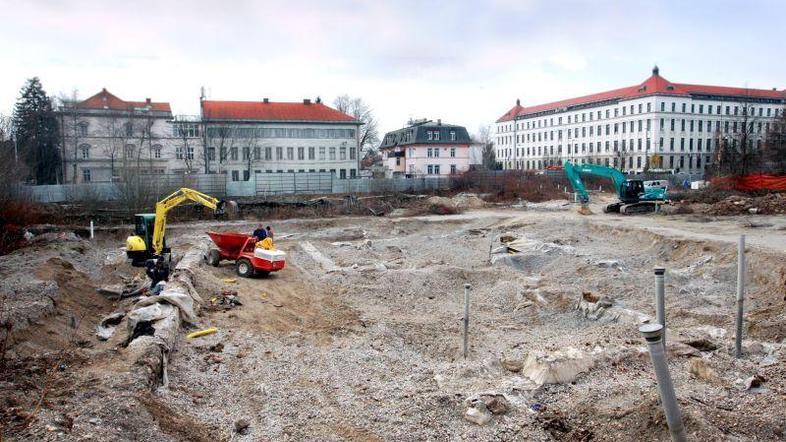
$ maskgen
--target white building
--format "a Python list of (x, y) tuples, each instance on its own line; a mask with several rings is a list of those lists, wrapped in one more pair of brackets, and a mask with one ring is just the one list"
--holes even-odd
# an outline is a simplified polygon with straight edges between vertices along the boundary
[(420, 120), (401, 129), (386, 133), (379, 148), (382, 154), (387, 176), (431, 176), (450, 175), (464, 172), (469, 170), (470, 160), (470, 146), (471, 142), (466, 127), (444, 124), (439, 120), (435, 122), (428, 120)]
[(359, 121), (350, 116), (324, 105), (319, 98), (314, 102), (306, 99), (301, 102), (272, 102), (266, 99), (260, 102), (202, 100), (203, 151), (201, 163), (207, 158), (207, 169), (211, 172), (227, 173), (232, 181), (248, 181), (252, 173), (289, 173), (332, 172), (338, 179), (354, 178), (358, 176), (359, 164)]
[(169, 103), (153, 102), (149, 99), (139, 102), (124, 101), (103, 88), (101, 92), (83, 101), (67, 103), (58, 110), (63, 143), (61, 147), (64, 164), (64, 179), (66, 183), (116, 180), (134, 174), (226, 173), (229, 180), (240, 181), (249, 180), (252, 173), (312, 172), (332, 172), (340, 179), (358, 177), (359, 163), (359, 121), (325, 105), (318, 99), (313, 103), (307, 99), (297, 103), (221, 101), (201, 100), (201, 116), (173, 116)]
[(144, 174), (159, 174), (179, 168), (175, 155), (177, 140), (171, 127), (172, 114), (169, 103), (146, 101), (125, 101), (103, 89), (97, 94), (83, 101), (67, 103), (58, 110), (62, 140), (61, 152), (63, 161), (64, 179), (66, 183), (98, 181), (109, 181), (132, 171)]
[(497, 160), (506, 169), (540, 169), (567, 161), (610, 165), (628, 171), (639, 171), (647, 167), (699, 173), (711, 162), (718, 143), (724, 140), (733, 145), (747, 125), (749, 142), (760, 145), (775, 118), (784, 110), (786, 91), (696, 85), (672, 83), (660, 76), (657, 65), (648, 79), (637, 85), (551, 103), (524, 107), (519, 102), (496, 122), (495, 147)]

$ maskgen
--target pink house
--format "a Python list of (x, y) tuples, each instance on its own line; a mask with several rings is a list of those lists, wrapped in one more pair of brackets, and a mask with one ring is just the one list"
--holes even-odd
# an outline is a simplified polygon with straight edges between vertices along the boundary
[(383, 157), (387, 177), (408, 176), (445, 176), (453, 174), (463, 173), (469, 169), (470, 161), (470, 138), (465, 127), (455, 125), (443, 124), (440, 119), (435, 122), (428, 120), (412, 121), (407, 127), (385, 134), (379, 149)]

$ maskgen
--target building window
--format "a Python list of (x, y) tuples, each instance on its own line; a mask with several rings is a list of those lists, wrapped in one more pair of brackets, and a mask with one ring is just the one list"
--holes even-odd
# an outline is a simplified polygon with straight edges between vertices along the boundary
[(253, 150), (253, 156), (254, 160), (261, 160), (261, 147), (257, 146), (255, 146)]
[(207, 151), (208, 156), (208, 160), (215, 160), (215, 147), (209, 147)]
[(298, 147), (298, 160), (302, 160), (301, 161), (305, 159), (305, 148), (303, 147)]
[(294, 148), (292, 147), (287, 147), (287, 160), (294, 160)]
[(450, 157), (454, 158), (455, 156), (456, 158), (456, 148), (450, 148)]
[(440, 132), (438, 131), (434, 131), (434, 140), (440, 140)]
[(456, 133), (455, 131), (451, 131), (450, 134), (450, 140), (452, 141), (456, 141)]
[(336, 159), (336, 148), (334, 147), (329, 147), (329, 160), (331, 161), (335, 161)]
[(83, 145), (80, 145), (81, 158), (84, 159), (89, 159), (90, 157), (90, 145), (86, 144), (81, 144)]
[(357, 158), (357, 149), (354, 147), (350, 147), (349, 151), (350, 155), (350, 160), (356, 160)]
[(432, 165), (428, 165), (427, 168), (427, 174), (429, 175), (433, 174), (433, 167)]
[(242, 147), (242, 158), (244, 161), (248, 161), (250, 158), (250, 147), (249, 147), (245, 146), (247, 147)]
[[(343, 161), (344, 160), (346, 160), (346, 147), (343, 146), (339, 148), (339, 159)], [(342, 172), (346, 172), (343, 170), (342, 168)]]
[(357, 173), (356, 169), (352, 168), (354, 169), (350, 169), (350, 178), (353, 179), (357, 177)]
[(133, 136), (133, 126), (131, 122), (128, 122), (124, 124), (125, 134), (128, 137)]
[(231, 147), (230, 150), (230, 159), (233, 161), (237, 161), (238, 159), (238, 151), (237, 147)]
[(239, 181), (239, 173), (237, 170), (233, 170), (231, 173), (232, 181), (237, 182), (235, 181)]
[(432, 149), (433, 148), (428, 148), (427, 151), (427, 157), (431, 158), (433, 156)]
[(153, 148), (153, 154), (154, 158), (159, 159), (161, 158), (161, 152), (162, 146), (160, 145), (154, 145)]
[(270, 161), (272, 160), (272, 147), (265, 147), (265, 160)]
[(326, 148), (324, 147), (319, 147), (319, 159), (320, 161), (324, 161), (326, 158)]
[(440, 165), (434, 165), (434, 173), (435, 175), (439, 175), (440, 173)]
[(280, 161), (283, 160), (283, 147), (279, 146), (277, 146), (276, 149), (276, 160)]
[(434, 157), (439, 157), (439, 152), (440, 152), (439, 148), (434, 148)]
[(182, 160), (184, 157), (183, 147), (181, 146), (176, 146), (176, 159)]
[[(187, 159), (192, 160), (194, 159), (194, 147), (192, 146), (188, 146), (186, 149), (186, 155)], [(157, 153), (159, 156), (160, 158), (160, 148), (159, 146)]]
[(91, 182), (91, 173), (90, 169), (82, 169), (82, 181), (85, 182)]
[(339, 169), (340, 179), (346, 179), (346, 169)]
[(450, 173), (451, 175), (455, 175), (457, 172), (457, 168), (455, 164), (452, 164), (450, 167)]
[(427, 139), (429, 140), (433, 140), (433, 135), (432, 131), (427, 131)]
[(309, 147), (308, 150), (308, 159), (311, 160), (315, 160), (315, 147)]
[(82, 122), (78, 124), (77, 130), (78, 136), (86, 137), (88, 134), (88, 123), (84, 122)]

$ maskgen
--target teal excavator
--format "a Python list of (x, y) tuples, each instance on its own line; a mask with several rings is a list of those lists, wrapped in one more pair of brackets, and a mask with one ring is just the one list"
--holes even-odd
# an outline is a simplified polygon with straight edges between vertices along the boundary
[(581, 175), (589, 175), (610, 178), (618, 195), (619, 201), (604, 207), (604, 213), (611, 213), (634, 214), (652, 212), (656, 210), (657, 205), (665, 202), (667, 198), (665, 188), (645, 188), (643, 181), (638, 179), (627, 179), (621, 171), (613, 167), (591, 164), (574, 164), (570, 162), (565, 162), (564, 169), (566, 175), (582, 206), (580, 213), (590, 213), (588, 207), (589, 195), (581, 179)]

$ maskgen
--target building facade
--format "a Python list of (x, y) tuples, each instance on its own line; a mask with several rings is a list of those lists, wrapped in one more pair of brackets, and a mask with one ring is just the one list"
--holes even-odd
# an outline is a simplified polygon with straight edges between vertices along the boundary
[(124, 179), (136, 174), (156, 174), (224, 173), (232, 181), (248, 181), (252, 173), (282, 173), (333, 172), (338, 179), (357, 177), (359, 168), (359, 121), (325, 105), (318, 99), (313, 103), (307, 99), (297, 103), (222, 101), (201, 100), (201, 116), (173, 116), (169, 103), (150, 101), (125, 101), (105, 90), (85, 100), (66, 102), (58, 110), (61, 132), (65, 183), (114, 181)]
[(742, 139), (759, 148), (774, 121), (784, 110), (786, 91), (724, 87), (672, 83), (660, 76), (657, 65), (648, 79), (637, 85), (541, 105), (521, 106), (518, 99), (516, 105), (495, 122), (495, 151), (497, 160), (506, 169), (536, 170), (568, 161), (609, 165), (630, 172), (658, 169), (679, 172), (702, 173), (705, 167), (714, 161), (714, 155), (721, 143), (733, 146)]
[(313, 102), (308, 99), (298, 102), (272, 102), (266, 99), (259, 102), (201, 100), (202, 149), (200, 163), (207, 163), (205, 170), (211, 173), (226, 173), (232, 181), (248, 181), (252, 173), (296, 173), (331, 172), (339, 179), (357, 178), (360, 167), (359, 127), (362, 123), (352, 117), (324, 105), (319, 98)]
[(411, 122), (408, 126), (398, 130), (386, 133), (379, 148), (382, 155), (387, 177), (406, 176), (441, 176), (461, 173), (469, 170), (470, 162), (470, 138), (465, 127), (447, 124), (443, 124), (440, 119), (436, 123), (429, 120)]
[(177, 141), (171, 128), (172, 114), (169, 103), (150, 101), (125, 101), (104, 89), (86, 100), (67, 102), (57, 110), (60, 122), (64, 183), (100, 181), (110, 181), (132, 173), (151, 174), (161, 174), (179, 168), (179, 163), (175, 157)]

